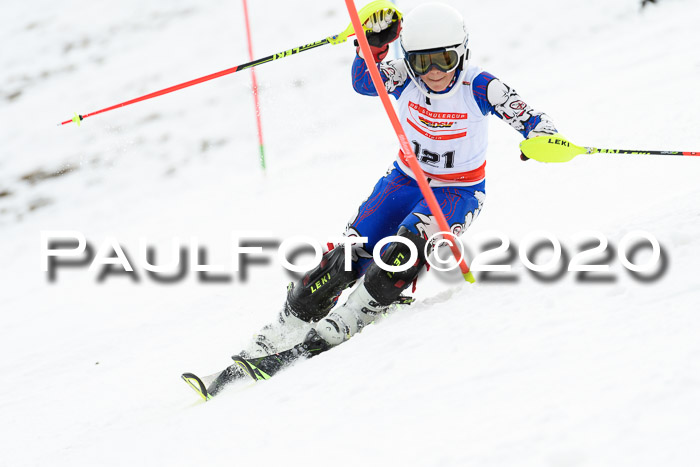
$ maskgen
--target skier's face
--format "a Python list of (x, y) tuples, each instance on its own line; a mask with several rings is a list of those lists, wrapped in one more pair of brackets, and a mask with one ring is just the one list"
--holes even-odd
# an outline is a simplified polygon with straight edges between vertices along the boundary
[(421, 78), (424, 82), (432, 91), (436, 92), (440, 92), (445, 90), (453, 79), (456, 69), (446, 73), (437, 69), (438, 68), (433, 68), (426, 74), (421, 76)]

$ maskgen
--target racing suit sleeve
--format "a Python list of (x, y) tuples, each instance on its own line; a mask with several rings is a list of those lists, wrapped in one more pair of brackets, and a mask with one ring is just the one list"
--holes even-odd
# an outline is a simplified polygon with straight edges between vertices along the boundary
[[(410, 81), (403, 60), (390, 60), (377, 65), (384, 84), (388, 93), (398, 99), (399, 97)], [(378, 96), (377, 92), (372, 81), (364, 59), (358, 56), (356, 56), (352, 66), (352, 82), (354, 90), (360, 94), (370, 96)]]
[(484, 116), (490, 113), (505, 121), (526, 138), (548, 134), (555, 134), (557, 130), (549, 116), (542, 112), (534, 109), (522, 100), (515, 90), (504, 83), (490, 73), (482, 72), (472, 82), (473, 95)]

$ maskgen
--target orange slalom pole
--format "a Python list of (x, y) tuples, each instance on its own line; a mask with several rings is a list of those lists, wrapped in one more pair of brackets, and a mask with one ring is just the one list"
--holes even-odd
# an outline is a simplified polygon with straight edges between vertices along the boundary
[[(260, 157), (260, 163), (263, 170), (266, 168), (265, 158), (263, 137), (261, 121), (259, 97), (255, 69), (251, 67), (252, 87), (254, 99), (258, 138)], [(251, 61), (254, 60), (253, 54), (251, 33), (248, 10), (247, 4), (247, 0), (243, 0), (243, 5), (248, 46), (249, 57)]]
[[(346, 6), (350, 15), (356, 36), (373, 83), (399, 140), (401, 149), (406, 157), (406, 161), (411, 169), (431, 211), (436, 220), (441, 231), (451, 233), (449, 226), (436, 198), (426, 179), (425, 174), (419, 164), (412, 148), (396, 114), (380, 75), (365, 34), (363, 26), (356, 9), (353, 0), (345, 0)], [(462, 256), (459, 266), (466, 281), (475, 282), (474, 277)], [(458, 261), (462, 255), (454, 240), (450, 241), (450, 249)]]

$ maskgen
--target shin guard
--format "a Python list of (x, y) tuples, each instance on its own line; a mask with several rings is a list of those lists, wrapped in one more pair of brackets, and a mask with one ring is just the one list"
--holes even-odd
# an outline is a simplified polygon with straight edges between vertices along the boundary
[(317, 267), (305, 275), (298, 283), (289, 286), (285, 310), (302, 320), (308, 322), (316, 322), (323, 318), (334, 306), (340, 293), (355, 282), (357, 274), (353, 270), (345, 271), (345, 250), (343, 246), (339, 246), (325, 254)]
[[(405, 238), (416, 246), (417, 252), (417, 258), (413, 258), (414, 264), (406, 270), (399, 272), (386, 271), (374, 262), (365, 273), (364, 285), (369, 293), (380, 306), (387, 306), (394, 302), (405, 289), (417, 278), (418, 274), (427, 261), (425, 249), (427, 240), (403, 227), (398, 231), (398, 236)], [(411, 252), (406, 244), (399, 242), (395, 242), (390, 244), (381, 257), (382, 261), (388, 265), (397, 266), (405, 264), (411, 258)]]

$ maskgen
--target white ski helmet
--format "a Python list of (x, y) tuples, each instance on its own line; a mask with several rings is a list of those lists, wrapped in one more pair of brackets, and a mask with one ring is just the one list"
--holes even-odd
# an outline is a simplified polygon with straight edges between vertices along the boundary
[[(425, 3), (418, 6), (405, 15), (403, 19), (400, 37), (400, 43), (404, 53), (404, 60), (410, 77), (426, 97), (436, 99), (448, 97), (458, 89), (458, 83), (462, 81), (463, 75), (466, 71), (469, 57), (468, 40), (468, 35), (462, 15), (454, 8), (441, 3)], [(429, 89), (421, 79), (421, 75), (426, 73), (434, 67), (446, 72), (456, 70), (456, 80), (449, 92), (437, 93)]]

